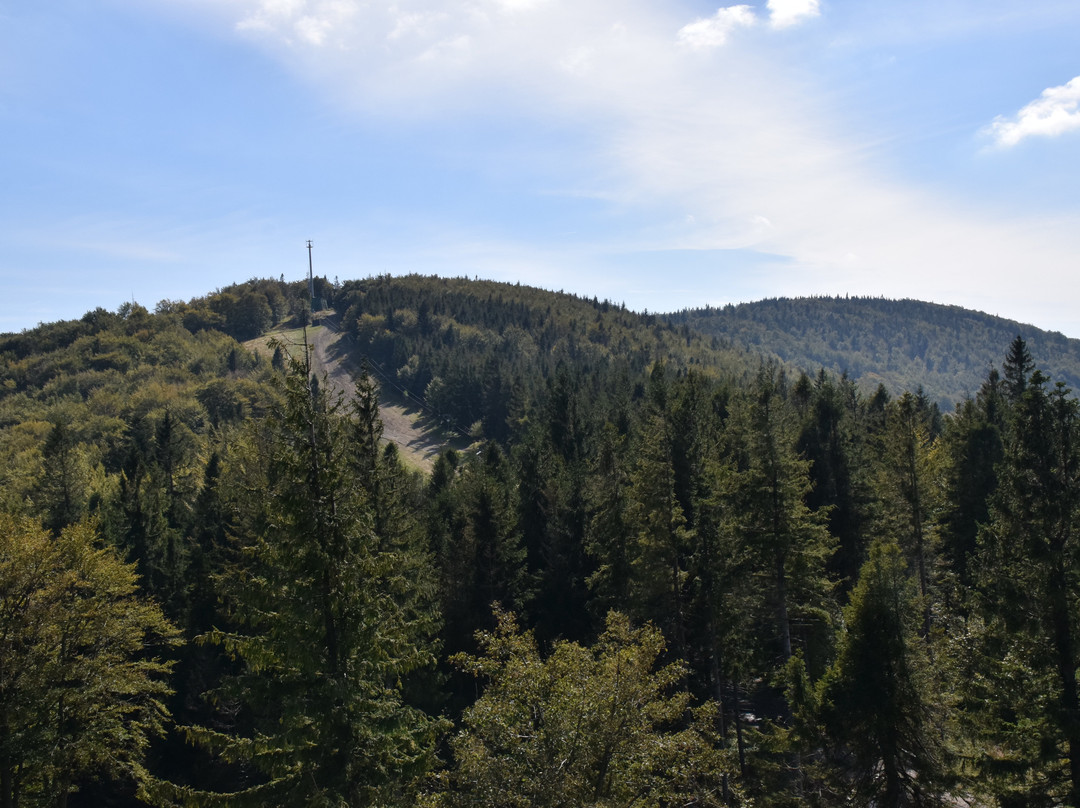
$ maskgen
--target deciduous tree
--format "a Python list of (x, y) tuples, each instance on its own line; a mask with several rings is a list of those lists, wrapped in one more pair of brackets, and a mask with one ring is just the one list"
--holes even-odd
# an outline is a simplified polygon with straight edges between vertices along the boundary
[(138, 596), (135, 569), (98, 544), (93, 526), (85, 522), (70, 526), (55, 537), (30, 520), (0, 515), (0, 804), (7, 808), (44, 805), (63, 806), (84, 777), (109, 775), (142, 778), (143, 753), (151, 736), (160, 733), (167, 715), (162, 701), (170, 692), (165, 680), (172, 664), (156, 657), (176, 641), (176, 632), (156, 605)]
[(488, 682), (483, 696), (463, 715), (463, 727), (453, 741), (454, 763), (446, 790), (437, 801), (445, 805), (502, 808), (510, 806), (561, 806), (619, 808), (665, 806), (720, 806), (721, 781), (728, 762), (713, 743), (711, 706), (691, 713), (688, 694), (675, 688), (685, 672), (679, 664), (657, 667), (665, 646), (660, 632), (649, 626), (635, 630), (626, 617), (614, 612), (607, 617), (607, 629), (592, 648), (569, 642), (556, 643), (550, 655), (543, 659), (531, 634), (519, 631), (512, 615), (497, 612), (497, 630), (480, 635), (482, 656), (457, 656), (457, 663)]

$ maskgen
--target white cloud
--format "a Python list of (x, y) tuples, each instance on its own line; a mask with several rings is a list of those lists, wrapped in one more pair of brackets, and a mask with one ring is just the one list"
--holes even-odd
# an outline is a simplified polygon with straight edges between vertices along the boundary
[(713, 48), (724, 45), (733, 31), (740, 27), (749, 27), (757, 21), (752, 8), (748, 4), (719, 8), (712, 17), (700, 19), (681, 28), (677, 36), (680, 43), (695, 49)]
[[(648, 0), (548, 0), (533, 3), (508, 0), (386, 0), (382, 3), (317, 0), (168, 0), (204, 4), (208, 14), (258, 22), (258, 41), (305, 75), (330, 98), (360, 111), (366, 118), (412, 116), (424, 122), (499, 117), (503, 133), (514, 126), (559, 129), (562, 137), (550, 153), (521, 154), (520, 165), (574, 166), (548, 180), (563, 193), (596, 199), (612, 219), (645, 223), (614, 236), (595, 236), (594, 250), (746, 250), (785, 258), (782, 273), (760, 282), (759, 295), (834, 292), (918, 297), (969, 305), (980, 288), (1014, 301), (1013, 316), (1042, 288), (1074, 289), (1071, 272), (1080, 249), (1080, 229), (1069, 215), (1046, 227), (940, 201), (936, 194), (874, 169), (866, 149), (832, 113), (828, 91), (801, 77), (796, 87), (788, 65), (772, 63), (780, 52), (756, 38), (732, 34), (761, 20), (748, 5), (729, 6), (687, 25), (674, 4)], [(994, 135), (1003, 143), (1080, 126), (1077, 116), (1080, 76), (1025, 108), (1014, 120), (994, 123)], [(793, 24), (819, 13), (813, 0), (770, 0), (771, 27)], [(476, 171), (491, 171), (492, 156), (507, 144), (476, 141)], [(321, 46), (297, 33), (304, 17), (327, 21)], [(1016, 267), (1039, 267), (1039, 283)], [(528, 148), (544, 149), (539, 137), (529, 137)], [(1061, 294), (1063, 310), (1076, 295)], [(694, 58), (704, 48), (709, 59)]]
[(1044, 90), (1039, 98), (1025, 106), (1012, 118), (998, 118), (987, 128), (997, 146), (1010, 147), (1031, 136), (1055, 137), (1080, 128), (1080, 75), (1066, 84)]
[(235, 24), (236, 30), (262, 34), (274, 38), (280, 37), (287, 45), (306, 45), (318, 48), (327, 44), (336, 33), (339, 38), (359, 9), (355, 0), (248, 0), (233, 4), (240, 10), (240, 16)]
[(770, 15), (770, 22), (773, 27), (780, 28), (791, 26), (820, 15), (819, 0), (768, 0), (767, 5)]
[(295, 26), (297, 33), (303, 40), (309, 44), (317, 46), (323, 45), (328, 34), (332, 29), (332, 25), (330, 21), (324, 18), (312, 17), (305, 16), (297, 20)]

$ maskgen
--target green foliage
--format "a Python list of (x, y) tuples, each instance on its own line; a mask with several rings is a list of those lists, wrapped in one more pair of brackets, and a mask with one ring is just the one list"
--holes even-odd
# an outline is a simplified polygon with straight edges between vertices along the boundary
[(692, 544), (692, 536), (686, 525), (686, 519), (676, 497), (670, 435), (662, 418), (655, 416), (645, 424), (635, 466), (630, 473), (628, 496), (629, 504), (626, 515), (631, 528), (632, 554), (630, 568), (630, 602), (638, 615), (662, 619), (680, 657), (685, 655), (686, 593), (686, 563)]
[(810, 490), (809, 463), (796, 453), (796, 422), (784, 399), (784, 380), (767, 367), (762, 369), (753, 390), (739, 401), (733, 417), (735, 451), (740, 472), (737, 491), (738, 528), (743, 544), (751, 558), (753, 573), (762, 582), (760, 614), (773, 614), (765, 633), (776, 645), (773, 653), (785, 664), (801, 644), (809, 659), (821, 660), (821, 640), (832, 620), (831, 586), (825, 567), (835, 545), (825, 526), (824, 513), (810, 510), (806, 502)]
[(997, 372), (992, 371), (975, 399), (966, 401), (959, 405), (954, 417), (948, 420), (943, 438), (944, 494), (945, 502), (941, 519), (943, 549), (950, 569), (965, 587), (972, 583), (972, 566), (976, 553), (976, 542), (979, 526), (988, 522), (990, 514), (990, 502), (997, 486), (997, 466), (1003, 458), (1006, 406)]
[(609, 613), (605, 631), (591, 648), (565, 641), (556, 643), (549, 656), (542, 658), (531, 634), (520, 632), (512, 615), (496, 611), (497, 629), (479, 636), (483, 656), (458, 655), (456, 663), (488, 683), (481, 698), (463, 714), (462, 729), (452, 742), (454, 765), (445, 779), (448, 787), (435, 801), (448, 805), (505, 807), (510, 806), (657, 806), (734, 804), (735, 793), (724, 793), (728, 761), (717, 750), (712, 728), (715, 713), (709, 705), (691, 712), (688, 693), (676, 689), (685, 672), (678, 663), (657, 668), (664, 647), (662, 635), (652, 627), (633, 629), (625, 616)]
[(1080, 803), (1080, 697), (1075, 676), (1080, 659), (1080, 543), (1074, 526), (1080, 514), (1080, 426), (1077, 402), (1060, 383), (1051, 391), (1046, 390), (1047, 378), (1036, 369), (1027, 381), (1014, 409), (989, 521), (980, 535), (977, 600), (981, 622), (976, 624), (982, 660), (972, 685), (974, 697), (985, 699), (981, 727), (986, 751), (982, 761), (986, 783), (1004, 804), (1047, 804), (1053, 800), (1071, 804)]
[(377, 533), (373, 516), (371, 474), (379, 459), (363, 457), (374, 448), (362, 436), (377, 433), (376, 425), (360, 423), (358, 414), (372, 414), (360, 404), (351, 417), (343, 415), (341, 397), (332, 397), (295, 360), (285, 378), (283, 407), (271, 417), (266, 435), (255, 435), (248, 457), (250, 481), (258, 484), (237, 505), (249, 513), (241, 522), (253, 530), (240, 536), (243, 557), (224, 583), (237, 631), (213, 630), (203, 640), (220, 644), (243, 668), (226, 682), (217, 697), (246, 707), (254, 727), (249, 736), (227, 734), (208, 727), (188, 727), (189, 737), (231, 762), (248, 762), (263, 779), (232, 794), (208, 794), (162, 782), (147, 794), (159, 803), (331, 805), (408, 802), (409, 784), (429, 766), (437, 723), (402, 702), (402, 679), (433, 661), (429, 641), (435, 621), (423, 597), (423, 559), (410, 558), (395, 536)]
[(37, 487), (35, 499), (42, 514), (45, 525), (55, 533), (80, 520), (85, 507), (88, 471), (84, 450), (79, 446), (70, 424), (62, 416), (55, 421), (42, 447), (42, 473)]
[[(424, 800), (449, 804), (503, 801), (620, 805), (639, 786), (646, 804), (732, 802), (743, 792), (763, 805), (935, 802), (946, 782), (955, 798), (1009, 806), (1076, 803), (1078, 568), (1076, 403), (1034, 370), (1034, 356), (1069, 362), (1072, 343), (1035, 332), (1030, 351), (1012, 325), (984, 357), (977, 314), (907, 302), (773, 301), (701, 316), (736, 323), (737, 334), (701, 336), (679, 316), (638, 315), (611, 303), (502, 283), (386, 275), (333, 287), (318, 279), (316, 296), (338, 307), (346, 333), (337, 346), (447, 428), (476, 440), (468, 450), (443, 452), (427, 479), (403, 468), (378, 419), (380, 391), (366, 375), (346, 397), (332, 394), (280, 351), (248, 353), (235, 339), (300, 324), (309, 314), (307, 285), (254, 279), (185, 303), (162, 301), (153, 314), (135, 304), (0, 338), (0, 512), (38, 519), (60, 542), (88, 516), (137, 570), (139, 597), (150, 596), (199, 643), (180, 647), (169, 707), (200, 749), (173, 732), (150, 751), (146, 796), (160, 802), (286, 804), (406, 804), (433, 759), (439, 709), (461, 717), (448, 768)], [(791, 376), (736, 343), (769, 333), (766, 352), (851, 372)], [(115, 803), (124, 786), (77, 776), (88, 802)], [(937, 407), (945, 377), (976, 394), (943, 418)], [(1003, 374), (961, 383), (968, 362), (981, 374), (1006, 345)], [(527, 632), (492, 623), (492, 600), (517, 612)], [(619, 735), (632, 750), (600, 767), (604, 738)], [(461, 650), (466, 667), (491, 679), (485, 694), (446, 658)], [(656, 628), (635, 630), (603, 619), (612, 609)], [(88, 698), (92, 685), (72, 679), (65, 700)], [(24, 710), (10, 731), (44, 732)], [(631, 717), (632, 682), (649, 710)], [(23, 799), (37, 800), (46, 782), (37, 775)], [(914, 323), (889, 319), (907, 310), (921, 313)]]
[(962, 308), (910, 300), (849, 297), (815, 297), (811, 298), (779, 298), (723, 307), (689, 310), (666, 316), (676, 325), (685, 324), (700, 332), (758, 352), (812, 374), (823, 368), (831, 374), (848, 376), (869, 395), (881, 383), (894, 395), (922, 388), (930, 400), (948, 409), (978, 389), (989, 366), (1000, 359), (1003, 347), (1019, 333), (1026, 334), (1035, 361), (1075, 388), (1080, 384), (1080, 341), (1011, 321)]
[(844, 591), (854, 585), (860, 566), (865, 559), (867, 532), (874, 505), (870, 444), (873, 438), (868, 408), (861, 399), (853, 382), (845, 377), (835, 381), (821, 371), (813, 382), (805, 375), (801, 376), (791, 390), (792, 403), (801, 416), (801, 431), (796, 448), (810, 464), (811, 488), (807, 495), (807, 504), (812, 510), (826, 514), (829, 531), (836, 539), (837, 549), (829, 564), (829, 570)]
[(162, 702), (170, 692), (165, 680), (172, 665), (156, 657), (176, 642), (176, 632), (157, 606), (137, 595), (135, 571), (98, 543), (93, 524), (84, 522), (65, 528), (55, 537), (29, 519), (0, 515), (0, 803), (6, 806), (64, 805), (69, 794), (88, 778), (110, 776), (143, 778), (143, 757), (151, 737), (160, 734), (168, 714)]
[(654, 316), (636, 314), (614, 304), (512, 284), (415, 276), (399, 277), (382, 276), (344, 283), (335, 303), (345, 328), (355, 337), (358, 351), (416, 400), (424, 403), (465, 433), (472, 424), (481, 422), (485, 437), (502, 441), (518, 439), (532, 416), (547, 409), (552, 442), (562, 452), (568, 441), (582, 441), (593, 409), (614, 392), (610, 385), (622, 369), (640, 375), (658, 361), (711, 373), (747, 373), (756, 360), (746, 352), (676, 329)]
[(876, 489), (880, 512), (874, 526), (876, 535), (899, 545), (915, 572), (923, 609), (922, 636), (928, 636), (931, 626), (931, 613), (935, 598), (931, 591), (936, 585), (935, 563), (938, 542), (936, 521), (940, 512), (941, 470), (941, 454), (931, 440), (930, 431), (931, 412), (920, 407), (918, 399), (909, 392), (886, 407), (886, 422), (884, 430), (878, 437), (879, 469)]
[(527, 566), (527, 554), (518, 520), (518, 499), (511, 464), (498, 445), (490, 443), (456, 468), (450, 481), (438, 492), (434, 520), (430, 533), (441, 573), (441, 602), (448, 629), (444, 636), (447, 650), (456, 651), (471, 647), (470, 639), (478, 629), (490, 627), (490, 603), (499, 602), (515, 609), (523, 609), (530, 601), (533, 589)]
[(878, 805), (886, 807), (947, 805), (944, 795), (945, 760), (942, 739), (945, 733), (945, 711), (931, 676), (926, 643), (915, 633), (922, 617), (916, 588), (908, 576), (907, 566), (898, 545), (881, 541), (873, 545), (844, 613), (845, 630), (840, 638), (837, 658), (820, 684), (820, 719), (829, 740), (834, 789), (847, 794), (844, 804)]

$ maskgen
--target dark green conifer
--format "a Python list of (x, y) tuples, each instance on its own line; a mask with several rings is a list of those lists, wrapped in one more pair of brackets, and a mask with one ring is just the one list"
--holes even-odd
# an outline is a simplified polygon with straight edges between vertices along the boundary
[(407, 675), (433, 661), (429, 639), (435, 622), (429, 606), (413, 596), (416, 564), (401, 547), (387, 547), (375, 530), (369, 496), (351, 459), (362, 449), (353, 437), (366, 429), (341, 413), (341, 402), (310, 382), (307, 368), (295, 361), (285, 379), (284, 401), (259, 452), (245, 461), (263, 464), (262, 488), (250, 491), (241, 506), (259, 513), (246, 524), (263, 528), (253, 535), (242, 535), (243, 557), (226, 582), (235, 631), (215, 630), (206, 635), (242, 663), (242, 670), (225, 683), (217, 697), (244, 706), (254, 731), (249, 737), (227, 734), (205, 727), (189, 727), (189, 737), (232, 762), (245, 762), (262, 776), (233, 795), (204, 794), (163, 783), (151, 794), (159, 802), (314, 805), (409, 803), (411, 788), (430, 763), (437, 723), (403, 703), (402, 682)]
[(827, 736), (834, 778), (833, 785), (843, 804), (873, 805), (888, 808), (944, 805), (944, 711), (930, 677), (926, 646), (915, 631), (922, 620), (917, 591), (907, 573), (907, 564), (898, 546), (890, 541), (873, 545), (844, 613), (845, 630), (840, 637), (837, 659), (820, 683), (820, 717)]
[(1061, 383), (1048, 392), (1047, 379), (1038, 369), (1032, 373), (1016, 405), (989, 522), (980, 534), (977, 600), (980, 621), (975, 624), (982, 654), (977, 677), (971, 681), (973, 698), (981, 704), (984, 778), (1002, 804), (1080, 804), (1080, 699), (1076, 672), (1080, 659), (1080, 599), (1076, 583), (1080, 578), (1080, 538), (1075, 527), (1080, 516), (1080, 427), (1077, 401)]

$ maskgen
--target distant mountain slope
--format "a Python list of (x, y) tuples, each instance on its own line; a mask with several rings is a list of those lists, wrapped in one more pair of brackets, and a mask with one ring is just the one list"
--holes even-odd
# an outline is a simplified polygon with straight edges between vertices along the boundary
[(682, 311), (668, 316), (674, 325), (686, 325), (705, 334), (720, 337), (814, 373), (821, 368), (837, 373), (845, 372), (865, 390), (873, 390), (882, 382), (893, 394), (922, 386), (927, 395), (947, 409), (966, 394), (975, 394), (992, 365), (999, 367), (1011, 340), (1018, 334), (1024, 338), (1038, 366), (1074, 390), (1080, 389), (1080, 340), (1070, 339), (1061, 334), (963, 308), (911, 300), (821, 297), (813, 298), (778, 298), (740, 305)]
[(661, 316), (635, 313), (610, 302), (503, 282), (411, 275), (373, 277), (343, 283), (332, 299), (344, 333), (350, 335), (354, 362), (367, 362), (383, 383), (435, 414), (457, 432), (505, 441), (525, 427), (538, 410), (549, 406), (569, 386), (587, 387), (590, 406), (598, 408), (607, 397), (633, 400), (644, 395), (644, 378), (658, 362), (675, 374), (691, 372), (740, 384), (754, 377), (760, 363), (757, 352), (671, 324)]

